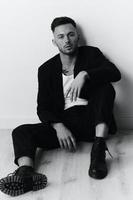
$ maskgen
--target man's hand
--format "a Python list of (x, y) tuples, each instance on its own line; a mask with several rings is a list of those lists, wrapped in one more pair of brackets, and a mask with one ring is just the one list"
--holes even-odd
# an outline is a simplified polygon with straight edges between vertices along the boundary
[(72, 101), (76, 101), (77, 97), (79, 97), (82, 89), (87, 78), (88, 80), (89, 76), (87, 72), (85, 71), (81, 71), (75, 78), (70, 87), (66, 93), (66, 98), (69, 94), (70, 96), (70, 100)]
[(60, 147), (66, 149), (70, 151), (75, 151), (76, 149), (76, 142), (74, 137), (69, 129), (62, 123), (55, 123), (51, 126), (56, 130), (58, 140), (59, 140)]

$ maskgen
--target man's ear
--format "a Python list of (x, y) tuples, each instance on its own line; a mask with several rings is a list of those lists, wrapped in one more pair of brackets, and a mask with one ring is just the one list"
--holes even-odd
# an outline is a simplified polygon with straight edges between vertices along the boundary
[(78, 42), (80, 39), (80, 34), (78, 32)]
[(54, 46), (57, 46), (55, 40), (56, 39), (52, 39), (52, 42)]

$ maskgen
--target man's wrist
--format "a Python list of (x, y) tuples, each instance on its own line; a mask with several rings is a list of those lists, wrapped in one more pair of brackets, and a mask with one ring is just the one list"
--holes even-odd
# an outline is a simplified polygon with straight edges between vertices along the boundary
[(61, 122), (55, 122), (57, 123), (53, 122), (55, 123), (51, 123), (51, 126), (55, 129), (61, 128), (60, 127), (64, 124)]
[(81, 71), (82, 75), (86, 78), (84, 79), (90, 79), (90, 77), (87, 71)]

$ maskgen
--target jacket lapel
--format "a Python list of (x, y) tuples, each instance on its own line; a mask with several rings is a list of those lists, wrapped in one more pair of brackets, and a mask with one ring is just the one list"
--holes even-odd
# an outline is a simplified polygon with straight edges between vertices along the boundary
[(56, 58), (56, 61), (53, 67), (53, 78), (54, 82), (53, 83), (54, 93), (55, 101), (56, 101), (55, 103), (57, 106), (58, 107), (62, 110), (63, 109), (64, 111), (64, 100), (63, 87), (62, 72), (62, 66), (59, 54), (58, 54)]
[(75, 65), (74, 72), (74, 77), (81, 71), (85, 69), (86, 67), (85, 68), (86, 63), (85, 65), (86, 61), (85, 60), (85, 56), (82, 55), (82, 51), (81, 50), (79, 46), (77, 58)]

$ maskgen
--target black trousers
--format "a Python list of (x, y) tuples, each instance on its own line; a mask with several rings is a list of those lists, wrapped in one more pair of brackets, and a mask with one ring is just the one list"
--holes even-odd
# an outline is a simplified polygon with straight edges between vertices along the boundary
[[(88, 141), (88, 142), (93, 140), (95, 136), (95, 126), (100, 123), (106, 123), (109, 128), (109, 134), (114, 134), (116, 131), (116, 125), (113, 116), (113, 108), (115, 96), (115, 90), (111, 84), (108, 84), (101, 86), (91, 92), (89, 102), (87, 106), (75, 106), (64, 111), (63, 122), (66, 126), (72, 133), (74, 135), (77, 142), (82, 141)], [(25, 124), (18, 127), (13, 130), (12, 135), (14, 149), (15, 157), (15, 163), (18, 164), (17, 159), (23, 156), (28, 156), (34, 160), (37, 147), (40, 147), (48, 150), (49, 149), (59, 148), (59, 144), (55, 129), (51, 126), (43, 123), (36, 124)]]

